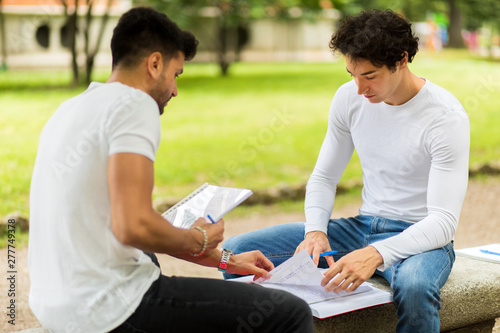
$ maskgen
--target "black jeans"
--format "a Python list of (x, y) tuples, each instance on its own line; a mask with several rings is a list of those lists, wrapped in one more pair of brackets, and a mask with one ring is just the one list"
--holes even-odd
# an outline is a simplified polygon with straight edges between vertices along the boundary
[[(306, 333), (313, 332), (313, 323), (312, 316), (309, 306), (302, 300), (287, 292), (266, 288), (256, 285), (212, 279), (177, 277), (169, 277), (162, 275), (151, 286), (144, 296), (138, 308), (124, 323), (111, 332), (116, 333), (136, 333), (177, 332), (186, 333), (190, 332), (217, 333), (231, 332), (238, 333), (248, 333), (267, 332), (271, 333), (288, 332)], [(159, 266), (156, 256), (148, 253), (155, 263)]]

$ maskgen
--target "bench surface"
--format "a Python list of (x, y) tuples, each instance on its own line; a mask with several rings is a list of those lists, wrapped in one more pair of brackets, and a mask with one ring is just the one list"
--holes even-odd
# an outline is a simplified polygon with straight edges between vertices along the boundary
[[(457, 253), (456, 260), (448, 280), (441, 290), (441, 303), (442, 307), (440, 311), (441, 325), (441, 332), (475, 332), (479, 333), (490, 332), (495, 323), (495, 318), (500, 318), (500, 264), (483, 261), (464, 257)], [(315, 317), (315, 332), (322, 333), (341, 332), (358, 332), (381, 333), (394, 332), (397, 323), (396, 308), (394, 304), (385, 304), (320, 320)], [(379, 276), (375, 276), (369, 280), (374, 286), (390, 292), (389, 283)]]

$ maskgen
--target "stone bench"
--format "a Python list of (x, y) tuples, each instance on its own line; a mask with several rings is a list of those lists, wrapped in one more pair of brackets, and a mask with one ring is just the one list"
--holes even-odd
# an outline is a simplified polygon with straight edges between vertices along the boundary
[[(441, 290), (441, 301), (442, 307), (440, 311), (441, 325), (441, 332), (458, 333), (491, 333), (495, 323), (495, 319), (500, 317), (500, 263), (493, 263), (467, 258), (458, 253), (449, 279)], [(315, 333), (349, 333), (353, 332), (362, 333), (382, 333), (395, 332), (397, 320), (395, 304), (386, 304), (320, 320), (315, 317)], [(374, 277), (369, 280), (377, 287), (390, 292), (389, 283), (380, 277)]]
[[(441, 291), (442, 307), (440, 311), (441, 323), (441, 331), (451, 333), (491, 333), (495, 323), (495, 319), (500, 317), (500, 264), (481, 261), (464, 257), (457, 253), (455, 264), (448, 280)], [(315, 318), (315, 332), (320, 333), (364, 333), (383, 333), (394, 332), (397, 323), (396, 308), (394, 304), (386, 304), (361, 310), (321, 320)], [(382, 278), (373, 276), (370, 280), (375, 286), (384, 290), (390, 291), (389, 284)], [(22, 331), (22, 333), (49, 333), (44, 328), (38, 328)]]

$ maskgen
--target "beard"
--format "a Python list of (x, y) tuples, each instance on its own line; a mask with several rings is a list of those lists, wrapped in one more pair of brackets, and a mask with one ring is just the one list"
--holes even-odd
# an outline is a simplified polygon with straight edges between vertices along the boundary
[(151, 91), (150, 95), (156, 102), (158, 106), (159, 110), (159, 114), (161, 115), (164, 113), (164, 109), (166, 106), (169, 100), (171, 99), (172, 95), (171, 91), (168, 89), (162, 89), (162, 87), (166, 86), (165, 81), (166, 83), (166, 78), (164, 74), (165, 73), (162, 73), (159, 78), (156, 85), (155, 86)]

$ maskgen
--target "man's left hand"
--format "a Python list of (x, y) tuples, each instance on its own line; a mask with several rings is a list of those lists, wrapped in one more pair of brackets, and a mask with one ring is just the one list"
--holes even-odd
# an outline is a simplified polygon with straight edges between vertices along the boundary
[(383, 259), (379, 252), (372, 246), (370, 246), (356, 250), (346, 255), (334, 263), (327, 271), (321, 283), (326, 291), (332, 291), (339, 293), (342, 291), (350, 292), (354, 291), (365, 281), (372, 276), (375, 271), (375, 269), (383, 263)]

